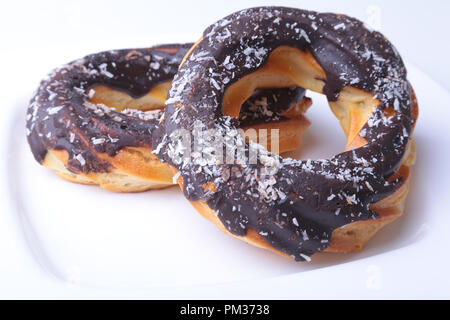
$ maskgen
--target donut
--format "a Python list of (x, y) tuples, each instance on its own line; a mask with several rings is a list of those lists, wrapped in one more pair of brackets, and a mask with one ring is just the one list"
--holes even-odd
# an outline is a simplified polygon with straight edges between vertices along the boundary
[[(53, 71), (41, 82), (29, 105), (27, 115), (27, 138), (35, 159), (46, 167), (52, 169), (61, 177), (72, 182), (98, 185), (108, 190), (118, 192), (135, 192), (166, 187), (173, 185), (173, 172), (167, 164), (161, 163), (152, 152), (152, 134), (159, 122), (170, 83), (177, 70), (180, 63), (192, 44), (158, 45), (151, 48), (118, 50), (95, 53), (67, 64)], [(279, 129), (283, 138), (280, 143), (279, 152), (288, 151), (299, 147), (301, 133), (308, 127), (309, 123), (303, 115), (312, 101), (304, 96), (305, 90), (301, 88), (264, 90), (247, 101), (248, 108), (260, 105), (260, 118), (252, 121), (248, 118), (244, 119), (243, 129), (255, 122), (255, 129), (265, 129), (269, 131), (269, 140), (271, 129)], [(272, 117), (278, 114), (278, 120)], [(266, 120), (271, 113), (270, 121)]]
[[(381, 33), (367, 29), (359, 20), (341, 14), (323, 13), (283, 7), (257, 7), (236, 12), (220, 20), (206, 29), (203, 35), (186, 56), (170, 87), (163, 120), (155, 134), (154, 147), (159, 158), (172, 167), (185, 196), (202, 215), (227, 234), (261, 248), (265, 248), (298, 261), (310, 261), (312, 255), (318, 252), (341, 252), (360, 251), (370, 238), (384, 226), (402, 215), (404, 202), (408, 191), (410, 168), (414, 162), (416, 150), (412, 135), (418, 112), (418, 104), (411, 86), (407, 79), (407, 72), (399, 53)], [(237, 134), (233, 119), (239, 115), (242, 103), (256, 89), (299, 86), (325, 95), (348, 140), (344, 151), (328, 159), (302, 160), (279, 156)], [(228, 161), (205, 162), (194, 157), (182, 162), (173, 161), (184, 150), (176, 149), (177, 140), (173, 138), (175, 132), (190, 133), (196, 123), (201, 123), (206, 130), (213, 129), (225, 138), (223, 148), (244, 145), (245, 154)], [(252, 148), (258, 150), (258, 162), (253, 163), (249, 160)]]

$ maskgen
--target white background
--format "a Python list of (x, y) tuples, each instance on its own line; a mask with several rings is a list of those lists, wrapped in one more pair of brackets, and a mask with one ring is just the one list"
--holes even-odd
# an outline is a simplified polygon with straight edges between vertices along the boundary
[[(406, 61), (413, 63), (450, 90), (450, 61), (449, 57), (450, 47), (448, 33), (450, 29), (450, 1), (442, 0), (411, 0), (407, 1), (381, 0), (295, 0), (291, 1), (237, 0), (218, 1), (208, 0), (200, 1), (190, 0), (136, 1), (130, 0), (106, 1), (47, 1), (42, 1), (6, 1), (2, 3), (0, 11), (0, 49), (4, 51), (18, 48), (38, 50), (48, 50), (49, 46), (72, 46), (78, 44), (93, 50), (105, 50), (104, 44), (114, 47), (139, 45), (143, 46), (155, 44), (143, 41), (147, 36), (152, 39), (159, 34), (196, 34), (200, 36), (203, 29), (216, 20), (237, 10), (248, 7), (266, 5), (284, 5), (314, 10), (348, 14), (364, 21), (370, 20), (380, 25), (380, 30), (394, 43)], [(77, 56), (61, 57), (60, 64)], [(177, 40), (176, 36), (169, 38)], [(33, 59), (32, 52), (29, 59)]]

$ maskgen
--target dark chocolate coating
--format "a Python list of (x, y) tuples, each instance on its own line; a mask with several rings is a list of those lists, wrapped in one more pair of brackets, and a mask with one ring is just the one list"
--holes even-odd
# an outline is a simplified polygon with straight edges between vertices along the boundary
[[(129, 49), (109, 51), (93, 54), (67, 64), (55, 70), (42, 81), (29, 106), (27, 116), (27, 138), (32, 151), (37, 161), (42, 162), (48, 149), (66, 150), (70, 156), (66, 168), (73, 172), (107, 172), (112, 168), (109, 163), (100, 159), (96, 154), (105, 152), (109, 155), (114, 155), (124, 146), (151, 146), (152, 136), (162, 114), (162, 110), (147, 111), (131, 110), (119, 112), (105, 106), (89, 103), (89, 89), (99, 84), (123, 91), (136, 98), (146, 95), (155, 85), (172, 80), (182, 59), (193, 43), (163, 45), (142, 49)], [(304, 89), (295, 87), (292, 93), (281, 99), (286, 89), (264, 90), (262, 94), (278, 96), (283, 103), (274, 104), (274, 110), (287, 107), (303, 97)], [(268, 119), (266, 115), (261, 115), (260, 119)]]
[(108, 51), (90, 55), (65, 65), (55, 70), (42, 81), (36, 93), (30, 102), (27, 115), (27, 138), (32, 151), (37, 161), (42, 162), (48, 149), (65, 149), (69, 154), (67, 169), (74, 172), (107, 172), (110, 168), (110, 164), (98, 158), (95, 152), (104, 152), (112, 156), (124, 146), (150, 146), (152, 133), (162, 113), (160, 110), (145, 113), (138, 111), (128, 114), (117, 112), (112, 109), (89, 103), (88, 89), (100, 84), (124, 91), (134, 97), (139, 97), (148, 93), (153, 86), (172, 79), (182, 59), (192, 44), (175, 44), (143, 49), (131, 49)]
[[(159, 157), (179, 170), (183, 179), (184, 193), (190, 201), (203, 200), (213, 209), (227, 230), (236, 235), (244, 236), (249, 228), (254, 229), (274, 248), (290, 255), (297, 260), (309, 260), (309, 256), (329, 247), (333, 230), (356, 221), (374, 219), (380, 216), (368, 206), (394, 193), (403, 182), (400, 178), (390, 182), (386, 180), (400, 165), (408, 143), (413, 121), (411, 110), (411, 89), (406, 77), (406, 69), (398, 52), (380, 33), (368, 30), (359, 20), (347, 16), (280, 7), (261, 7), (240, 11), (226, 17), (207, 28), (202, 39), (189, 55), (173, 80), (166, 104), (164, 122), (157, 131), (154, 147)], [(180, 163), (173, 161), (177, 141), (172, 141), (170, 134), (181, 128), (192, 132), (194, 124), (201, 122), (207, 130), (214, 128), (227, 135), (236, 129), (234, 120), (222, 114), (222, 103), (225, 91), (232, 83), (262, 67), (266, 62), (271, 52), (279, 46), (287, 46), (310, 51), (325, 72), (323, 92), (330, 101), (335, 101), (344, 87), (351, 86), (368, 92), (381, 102), (375, 109), (359, 134), (369, 142), (365, 146), (322, 160), (297, 160), (279, 157), (262, 150), (257, 164), (249, 164), (248, 159), (231, 164), (201, 163), (195, 160)], [(273, 175), (260, 175), (260, 170), (271, 166), (263, 160), (268, 156), (275, 160), (278, 170)], [(387, 118), (382, 111), (390, 105), (395, 109), (395, 115)], [(217, 191), (202, 187), (209, 182), (214, 182)]]

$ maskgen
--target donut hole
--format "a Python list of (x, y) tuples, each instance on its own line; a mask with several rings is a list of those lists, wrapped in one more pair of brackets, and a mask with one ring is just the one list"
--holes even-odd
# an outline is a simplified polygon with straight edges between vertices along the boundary
[[(325, 73), (313, 56), (308, 50), (304, 51), (288, 46), (280, 46), (271, 53), (265, 65), (253, 73), (244, 76), (228, 88), (224, 96), (222, 111), (226, 116), (238, 117), (243, 102), (251, 96), (256, 89), (279, 88), (298, 86), (322, 94), (326, 79)], [(344, 87), (340, 92), (336, 101), (330, 101), (329, 105), (333, 113), (338, 119), (347, 139), (345, 150), (357, 148), (368, 143), (359, 133), (368, 120), (375, 107), (380, 104), (380, 100), (374, 99), (373, 95), (362, 90), (352, 87)]]
[(94, 86), (87, 90), (86, 92), (90, 98), (90, 102), (96, 104), (103, 104), (111, 108), (114, 108), (117, 112), (121, 112), (126, 109), (133, 109), (143, 111), (148, 111), (152, 110), (163, 109), (166, 98), (171, 82), (167, 81), (155, 86), (145, 95), (141, 97), (135, 98), (130, 95), (126, 92), (103, 85)]

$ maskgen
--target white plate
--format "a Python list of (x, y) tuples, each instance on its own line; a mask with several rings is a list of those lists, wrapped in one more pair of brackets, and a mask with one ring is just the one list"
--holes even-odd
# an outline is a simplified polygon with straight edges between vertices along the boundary
[[(360, 254), (317, 254), (310, 263), (298, 263), (249, 245), (225, 235), (204, 219), (188, 204), (177, 187), (137, 194), (114, 194), (95, 187), (72, 184), (62, 180), (35, 162), (27, 145), (24, 132), (24, 114), (27, 102), (39, 79), (53, 66), (98, 48), (92, 46), (87, 49), (69, 48), (60, 51), (36, 53), (42, 63), (29, 70), (27, 78), (23, 78), (13, 64), (5, 65), (1, 87), (9, 89), (1, 136), (2, 146), (0, 157), (6, 170), (0, 190), (4, 209), (0, 219), (0, 297), (46, 297), (96, 298), (119, 297), (150, 298), (348, 298), (450, 297), (449, 256), (446, 237), (450, 219), (448, 204), (450, 174), (448, 168), (449, 160), (449, 93), (412, 65), (408, 65), (409, 77), (418, 95), (420, 114), (415, 133), (418, 148), (417, 162), (413, 169), (412, 182), (404, 216), (379, 232)], [(304, 157), (328, 157), (343, 150), (346, 138), (321, 95), (310, 94), (314, 102), (307, 115), (313, 124), (304, 137), (305, 145), (300, 154)], [(10, 51), (11, 59), (17, 62), (23, 54)], [(23, 61), (25, 71), (36, 59)]]

